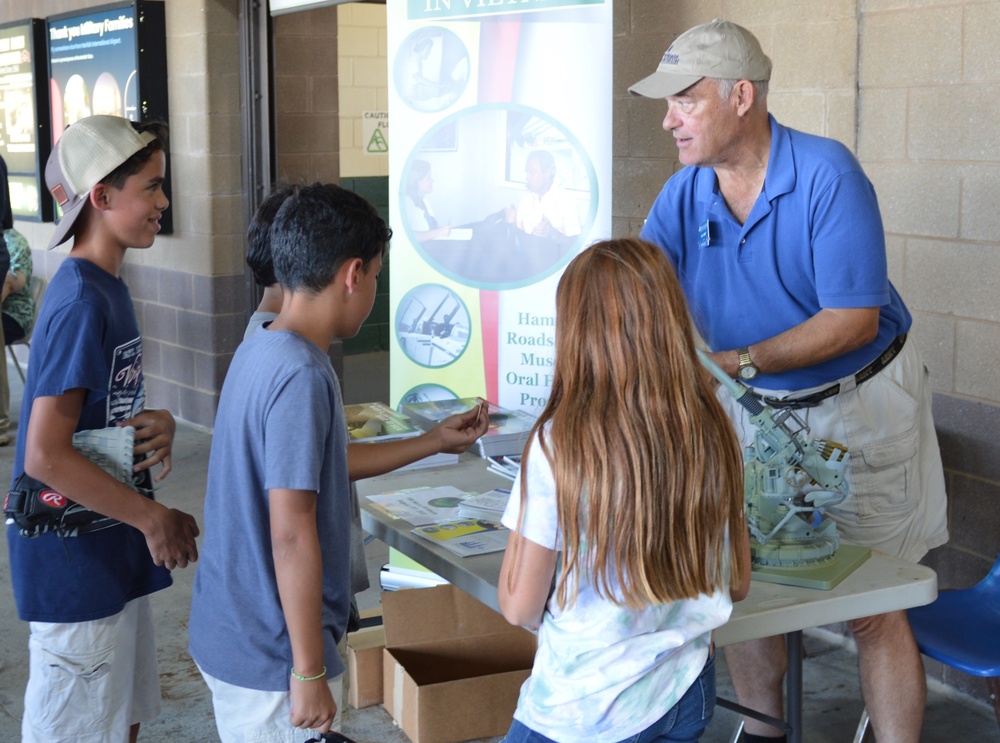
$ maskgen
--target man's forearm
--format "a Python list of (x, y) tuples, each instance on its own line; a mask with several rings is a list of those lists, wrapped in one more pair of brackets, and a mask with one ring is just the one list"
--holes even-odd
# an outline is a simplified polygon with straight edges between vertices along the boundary
[[(804, 322), (770, 338), (749, 346), (751, 359), (760, 373), (778, 373), (815, 365), (843, 355), (869, 343), (878, 335), (879, 307), (866, 308), (824, 309)], [(739, 367), (739, 355), (737, 349), (727, 349), (711, 353), (713, 359), (729, 376), (736, 377)]]

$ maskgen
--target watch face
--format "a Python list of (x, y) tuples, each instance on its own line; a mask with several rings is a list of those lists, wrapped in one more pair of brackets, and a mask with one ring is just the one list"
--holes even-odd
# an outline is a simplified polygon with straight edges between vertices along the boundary
[(757, 371), (756, 367), (752, 366), (743, 366), (739, 368), (738, 373), (740, 378), (746, 380), (752, 379), (757, 375)]

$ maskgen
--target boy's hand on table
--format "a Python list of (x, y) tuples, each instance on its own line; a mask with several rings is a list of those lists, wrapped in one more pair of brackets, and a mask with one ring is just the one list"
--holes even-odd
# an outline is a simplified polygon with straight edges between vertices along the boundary
[(150, 468), (159, 463), (163, 463), (163, 470), (153, 478), (157, 482), (162, 481), (172, 470), (171, 453), (176, 427), (176, 423), (171, 413), (166, 410), (153, 409), (145, 411), (126, 421), (119, 423), (135, 427), (135, 442), (134, 454), (139, 455), (150, 453), (150, 455), (134, 467), (134, 472), (140, 472)]

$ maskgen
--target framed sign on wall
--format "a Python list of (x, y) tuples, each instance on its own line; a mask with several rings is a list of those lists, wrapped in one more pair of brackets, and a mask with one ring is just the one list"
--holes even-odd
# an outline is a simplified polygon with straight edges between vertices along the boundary
[(45, 40), (45, 22), (40, 19), (28, 19), (0, 25), (0, 154), (7, 166), (13, 216), (17, 218), (38, 221), (51, 221), (53, 208), (52, 200), (41, 196), (45, 191), (40, 177), (51, 146), (49, 123), (50, 118), (47, 79), (47, 46)]
[[(131, 0), (48, 17), (47, 23), (51, 141), (55, 145), (65, 128), (80, 119), (93, 114), (121, 115), (133, 121), (159, 120), (169, 124), (168, 109), (165, 19), (163, 2), (148, 0)], [(168, 209), (161, 218), (161, 233), (172, 233), (172, 209)], [(164, 192), (170, 197), (171, 172), (168, 158)]]

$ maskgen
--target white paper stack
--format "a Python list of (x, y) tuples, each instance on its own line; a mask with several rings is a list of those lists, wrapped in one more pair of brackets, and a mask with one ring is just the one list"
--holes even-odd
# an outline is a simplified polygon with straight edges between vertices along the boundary
[(459, 504), (458, 513), (462, 518), (487, 520), (498, 524), (507, 506), (511, 491), (500, 489), (495, 489), (485, 493), (469, 496)]
[(409, 588), (423, 588), (446, 584), (448, 581), (433, 572), (399, 567), (386, 563), (381, 569), (379, 579), (382, 590), (391, 591)]

